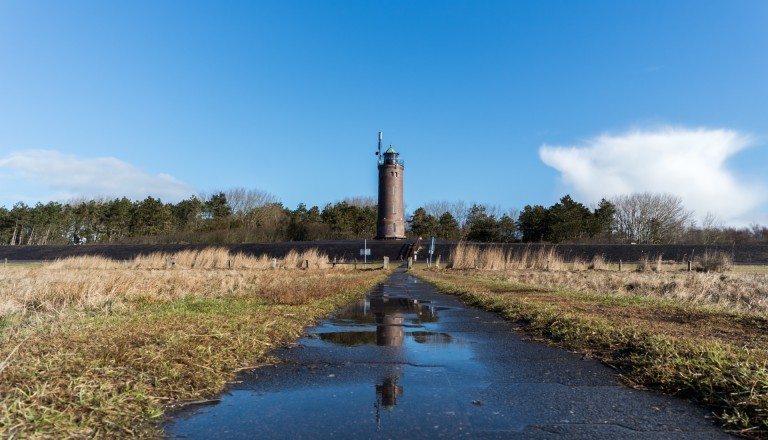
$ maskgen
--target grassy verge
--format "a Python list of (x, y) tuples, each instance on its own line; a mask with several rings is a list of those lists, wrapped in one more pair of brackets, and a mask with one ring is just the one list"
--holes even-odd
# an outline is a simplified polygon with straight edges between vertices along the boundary
[(768, 266), (764, 265), (735, 265), (732, 270), (737, 273), (749, 273), (768, 274)]
[[(722, 306), (687, 303), (657, 295), (641, 295), (613, 290), (600, 290), (600, 281), (592, 282), (592, 289), (563, 288), (552, 285), (524, 283), (514, 280), (515, 276), (485, 271), (413, 271), (444, 292), (460, 296), (470, 304), (501, 313), (505, 317), (520, 324), (522, 328), (536, 338), (595, 357), (617, 368), (630, 383), (693, 399), (711, 408), (726, 429), (746, 436), (763, 438), (768, 434), (768, 342), (764, 336), (768, 330), (768, 320), (765, 313), (746, 310), (742, 307), (727, 308)], [(580, 277), (602, 277), (599, 271), (580, 272)]]
[(0, 438), (97, 438), (132, 437), (154, 438), (162, 436), (159, 425), (165, 410), (177, 402), (213, 397), (241, 370), (254, 368), (270, 361), (269, 351), (298, 337), (307, 325), (362, 294), (385, 276), (384, 272), (319, 270), (221, 269), (126, 269), (99, 262), (96, 269), (61, 267), (28, 268), (0, 273), (0, 332)]

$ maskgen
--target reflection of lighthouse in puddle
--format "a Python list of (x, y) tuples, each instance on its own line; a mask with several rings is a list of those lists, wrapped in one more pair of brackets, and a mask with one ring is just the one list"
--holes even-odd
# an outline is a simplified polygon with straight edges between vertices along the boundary
[(380, 429), (380, 412), (382, 407), (388, 410), (392, 410), (397, 404), (398, 397), (403, 393), (403, 387), (398, 385), (399, 376), (396, 374), (385, 378), (382, 384), (376, 384), (376, 400), (375, 404), (376, 412), (376, 427), (378, 432)]
[[(369, 307), (376, 319), (376, 342), (378, 346), (402, 347), (405, 334), (404, 327), (405, 313), (415, 313), (417, 317), (421, 315), (421, 306), (418, 301), (404, 298), (394, 298), (382, 296), (370, 297)], [(382, 383), (375, 385), (376, 391), (376, 420), (377, 432), (380, 428), (380, 413), (382, 408), (392, 410), (397, 404), (398, 399), (403, 393), (403, 387), (398, 385), (399, 373), (392, 371), (387, 376), (383, 378)]]
[(402, 347), (404, 336), (404, 327), (403, 329), (404, 317), (401, 308), (405, 306), (407, 311), (408, 303), (402, 304), (403, 299), (392, 301), (387, 298), (371, 298), (371, 310), (374, 314), (376, 318), (376, 345), (383, 346)]

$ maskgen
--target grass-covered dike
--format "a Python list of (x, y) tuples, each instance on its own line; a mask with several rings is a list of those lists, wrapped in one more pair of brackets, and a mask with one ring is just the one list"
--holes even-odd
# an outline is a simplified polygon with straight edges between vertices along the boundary
[(157, 254), (144, 256), (128, 263), (93, 257), (68, 259), (45, 265), (0, 268), (0, 438), (161, 438), (160, 424), (165, 413), (177, 404), (216, 396), (239, 371), (270, 363), (269, 351), (298, 338), (306, 327), (338, 307), (357, 298), (385, 276), (383, 271), (355, 271), (326, 267), (327, 257), (315, 251), (287, 256), (273, 269), (271, 259), (232, 255), (218, 248), (169, 255)]
[(578, 265), (560, 259), (555, 255), (503, 255), (504, 261), (471, 247), (458, 247), (452, 261), (466, 262), (471, 269), (428, 269), (412, 271), (444, 292), (460, 296), (469, 304), (500, 313), (534, 338), (596, 358), (616, 368), (630, 385), (650, 388), (692, 399), (709, 408), (726, 430), (748, 437), (765, 438), (768, 433), (768, 274), (692, 272), (678, 270), (617, 272), (613, 270), (594, 270), (594, 264)]

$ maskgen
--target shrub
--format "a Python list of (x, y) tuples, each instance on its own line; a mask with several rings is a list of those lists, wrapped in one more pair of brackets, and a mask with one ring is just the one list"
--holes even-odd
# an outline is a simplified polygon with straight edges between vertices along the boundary
[(697, 271), (708, 272), (726, 272), (731, 270), (733, 266), (732, 256), (725, 252), (719, 251), (708, 252), (708, 251), (703, 254), (705, 255), (695, 258), (695, 267)]

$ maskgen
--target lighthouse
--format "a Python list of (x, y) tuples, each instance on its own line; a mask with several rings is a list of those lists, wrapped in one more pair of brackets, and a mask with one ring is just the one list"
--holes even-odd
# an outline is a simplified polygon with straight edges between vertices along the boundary
[(405, 230), (403, 187), (403, 178), (404, 162), (399, 159), (399, 154), (391, 145), (385, 152), (381, 154), (382, 142), (382, 132), (378, 133), (378, 149), (377, 153), (378, 159), (378, 208), (377, 231), (376, 239), (406, 239)]

